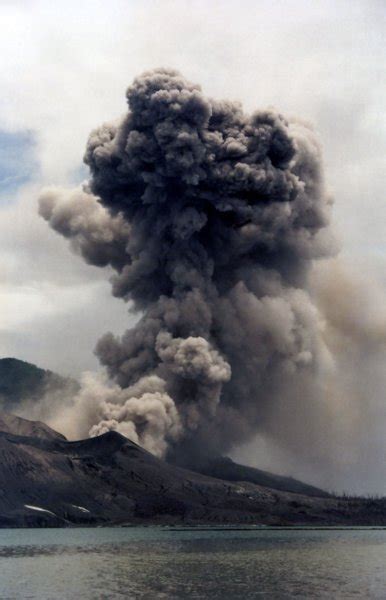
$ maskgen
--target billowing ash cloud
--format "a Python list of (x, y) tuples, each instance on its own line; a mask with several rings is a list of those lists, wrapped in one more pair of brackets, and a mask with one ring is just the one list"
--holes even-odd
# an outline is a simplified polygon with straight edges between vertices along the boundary
[(157, 453), (180, 459), (198, 452), (210, 453), (224, 451), (262, 428), (279, 391), (320, 369), (324, 354), (318, 313), (306, 291), (308, 270), (313, 260), (331, 254), (333, 244), (328, 231), (330, 199), (324, 187), (319, 146), (309, 125), (287, 120), (271, 108), (246, 115), (239, 104), (205, 98), (199, 86), (189, 83), (177, 71), (161, 69), (138, 76), (127, 92), (129, 113), (117, 123), (104, 125), (90, 134), (85, 159), (92, 176), (83, 190), (46, 189), (40, 198), (40, 213), (56, 231), (70, 239), (71, 247), (92, 265), (113, 267), (112, 294), (130, 302), (131, 309), (141, 313), (138, 324), (118, 338), (106, 333), (95, 349), (109, 376), (111, 382), (87, 381), (81, 394), (88, 397), (84, 425), (92, 435), (115, 428)]

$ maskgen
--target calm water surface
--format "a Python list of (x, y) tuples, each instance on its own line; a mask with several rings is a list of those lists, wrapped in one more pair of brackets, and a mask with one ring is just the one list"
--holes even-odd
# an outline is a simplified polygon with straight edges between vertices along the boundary
[(259, 598), (276, 599), (323, 598), (330, 600), (352, 598), (364, 599), (373, 598), (386, 599), (386, 530), (311, 530), (187, 531), (151, 527), (137, 528), (54, 529), (42, 530), (0, 530), (0, 599), (59, 599), (153, 599), (157, 598), (238, 599)]

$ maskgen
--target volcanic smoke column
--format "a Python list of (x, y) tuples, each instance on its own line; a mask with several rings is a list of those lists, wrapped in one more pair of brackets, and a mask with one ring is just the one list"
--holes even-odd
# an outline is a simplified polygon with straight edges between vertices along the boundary
[(106, 124), (91, 133), (84, 158), (92, 176), (84, 190), (45, 189), (40, 200), (40, 212), (53, 229), (70, 239), (72, 246), (90, 265), (111, 266), (116, 273), (112, 279), (113, 294), (128, 302), (142, 315), (137, 325), (118, 338), (106, 333), (95, 349), (110, 378), (110, 383), (96, 393), (91, 435), (115, 428), (160, 455), (166, 452), (180, 458), (202, 450), (207, 453), (224, 451), (256, 432), (279, 391), (317, 368), (321, 349), (319, 316), (307, 292), (307, 274), (313, 259), (328, 255), (332, 246), (327, 227), (331, 203), (323, 184), (319, 146), (310, 127), (300, 122), (289, 122), (272, 109), (245, 115), (239, 104), (207, 99), (198, 86), (187, 82), (177, 71), (160, 69), (140, 75), (126, 93), (130, 112), (118, 123)]

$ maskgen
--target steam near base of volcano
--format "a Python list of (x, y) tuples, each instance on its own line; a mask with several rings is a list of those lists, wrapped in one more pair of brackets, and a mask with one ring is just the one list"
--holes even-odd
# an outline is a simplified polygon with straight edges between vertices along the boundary
[(107, 373), (108, 380), (88, 375), (76, 400), (71, 418), (77, 415), (73, 427), (78, 435), (96, 435), (110, 429), (120, 431), (152, 452), (181, 460), (224, 452), (270, 426), (271, 414), (296, 393), (302, 394), (302, 404), (315, 404), (315, 382), (330, 368), (333, 361), (324, 339), (325, 322), (308, 291), (310, 270), (314, 260), (333, 255), (336, 246), (329, 229), (331, 201), (324, 184), (320, 147), (309, 124), (287, 119), (271, 108), (246, 115), (238, 103), (208, 99), (198, 86), (187, 81), (175, 70), (160, 69), (140, 75), (127, 90), (128, 113), (116, 123), (105, 124), (91, 133), (84, 159), (90, 170), (90, 180), (82, 189), (68, 190), (53, 188), (44, 190), (40, 199), (40, 214), (54, 230), (69, 239), (72, 249), (91, 265), (113, 268), (112, 293), (125, 301), (141, 318), (118, 339), (108, 332), (97, 344), (96, 352)]

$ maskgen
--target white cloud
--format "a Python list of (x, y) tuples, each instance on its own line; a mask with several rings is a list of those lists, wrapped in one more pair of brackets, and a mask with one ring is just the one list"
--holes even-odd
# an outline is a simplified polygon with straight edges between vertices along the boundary
[(85, 265), (80, 259), (69, 251), (67, 244), (54, 233), (37, 214), (38, 185), (28, 185), (19, 192), (14, 203), (2, 208), (0, 214), (0, 356), (14, 356), (63, 373), (77, 374), (83, 370), (97, 367), (97, 362), (93, 354), (93, 349), (99, 337), (108, 330), (120, 333), (128, 323), (127, 306), (111, 297), (108, 280), (110, 272)]
[[(376, 256), (383, 266), (386, 228), (383, 185), (380, 175), (386, 150), (386, 133), (381, 111), (385, 90), (385, 52), (382, 19), (385, 15), (384, 3), (369, 0), (313, 3), (299, 0), (292, 2), (217, 0), (209, 3), (201, 0), (113, 0), (109, 3), (94, 0), (59, 2), (44, 0), (1, 2), (2, 33), (0, 47), (3, 64), (0, 74), (0, 127), (13, 131), (30, 130), (37, 139), (36, 154), (38, 165), (34, 186), (26, 186), (0, 214), (1, 290), (3, 342), (2, 353), (25, 356), (26, 344), (22, 340), (23, 330), (40, 337), (40, 358), (59, 370), (72, 368), (64, 347), (52, 358), (52, 347), (63, 345), (62, 330), (76, 325), (78, 337), (90, 341), (103, 327), (124, 330), (125, 308), (108, 296), (107, 274), (82, 264), (36, 214), (36, 198), (39, 185), (74, 181), (90, 129), (121, 114), (125, 109), (124, 91), (135, 75), (146, 69), (162, 65), (177, 67), (212, 96), (240, 99), (248, 110), (271, 104), (287, 113), (300, 115), (314, 122), (324, 144), (329, 183), (336, 196), (335, 218), (342, 235), (345, 254), (363, 258)], [(93, 351), (80, 344), (73, 349), (75, 370), (90, 366)], [(108, 316), (101, 323), (102, 308)], [(32, 344), (28, 356), (33, 359)]]

